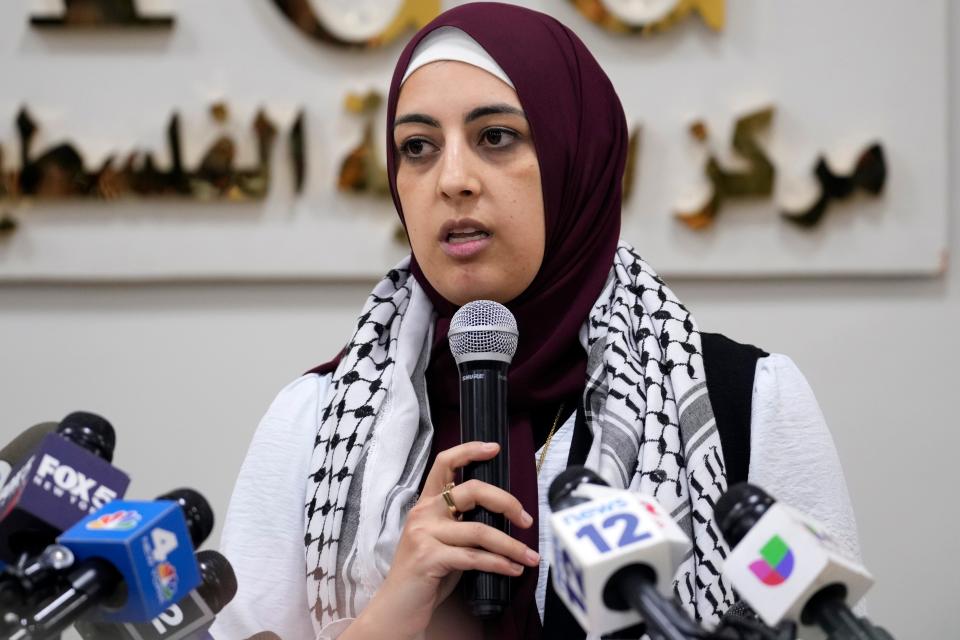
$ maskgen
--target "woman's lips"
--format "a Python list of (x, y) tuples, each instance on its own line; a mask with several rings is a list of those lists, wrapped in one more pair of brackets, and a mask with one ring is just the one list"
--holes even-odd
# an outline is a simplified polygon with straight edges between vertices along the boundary
[(451, 257), (461, 259), (472, 257), (484, 249), (491, 241), (493, 234), (476, 221), (468, 219), (463, 219), (455, 221), (450, 221), (442, 226), (439, 239), (441, 247), (445, 254)]
[(485, 248), (492, 240), (491, 234), (482, 231), (478, 231), (473, 233), (451, 233), (446, 239), (441, 242), (441, 247), (445, 254), (451, 257), (458, 258), (468, 258), (474, 256)]

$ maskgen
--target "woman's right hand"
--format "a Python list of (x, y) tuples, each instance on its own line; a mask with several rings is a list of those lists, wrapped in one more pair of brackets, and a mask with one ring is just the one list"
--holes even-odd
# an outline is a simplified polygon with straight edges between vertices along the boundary
[[(478, 570), (510, 576), (520, 576), (524, 566), (536, 567), (540, 556), (524, 544), (505, 533), (481, 523), (460, 521), (454, 517), (441, 495), (443, 487), (454, 480), (456, 470), (472, 462), (489, 460), (500, 452), (497, 443), (471, 442), (453, 447), (438, 454), (425, 482), (420, 498), (408, 514), (388, 575), (370, 603), (344, 634), (342, 638), (412, 638), (427, 628), (434, 611), (453, 591), (463, 571)], [(514, 496), (504, 490), (477, 480), (471, 480), (453, 487), (450, 494), (459, 512), (466, 512), (478, 507), (502, 514), (514, 525), (526, 529), (534, 522)]]

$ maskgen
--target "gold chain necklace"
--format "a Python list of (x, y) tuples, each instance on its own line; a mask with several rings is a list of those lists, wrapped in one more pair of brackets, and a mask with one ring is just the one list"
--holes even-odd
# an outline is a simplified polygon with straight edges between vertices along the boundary
[(552, 427), (548, 435), (542, 448), (541, 453), (537, 462), (536, 469), (537, 477), (539, 475), (547, 453), (550, 444), (559, 424), (560, 419), (564, 409), (564, 405), (562, 403), (557, 414)]

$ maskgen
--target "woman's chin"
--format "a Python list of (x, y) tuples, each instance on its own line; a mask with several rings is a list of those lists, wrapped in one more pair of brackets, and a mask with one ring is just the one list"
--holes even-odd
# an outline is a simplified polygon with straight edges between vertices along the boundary
[(502, 304), (507, 302), (512, 298), (496, 295), (495, 293), (482, 290), (476, 291), (474, 290), (452, 289), (449, 295), (440, 290), (442, 296), (453, 304), (459, 307), (476, 300), (491, 300)]
[[(451, 303), (460, 306), (475, 300), (485, 299), (505, 304), (519, 296), (529, 285), (535, 274), (535, 270), (530, 270), (529, 276), (515, 269), (503, 269), (498, 262), (485, 260), (463, 263), (447, 260), (421, 262), (421, 268), (434, 289), (445, 299)], [(500, 262), (510, 262), (501, 258)]]
[(491, 300), (504, 304), (519, 295), (513, 292), (513, 287), (498, 286), (494, 283), (479, 281), (473, 278), (458, 278), (449, 280), (435, 287), (444, 298), (455, 305), (460, 306), (476, 300)]

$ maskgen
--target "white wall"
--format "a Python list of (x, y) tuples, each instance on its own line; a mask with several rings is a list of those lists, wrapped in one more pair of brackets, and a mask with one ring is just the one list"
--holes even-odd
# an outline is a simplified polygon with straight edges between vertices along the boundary
[[(370, 283), (323, 285), (289, 283), (264, 285), (0, 286), (0, 441), (6, 441), (25, 426), (81, 408), (103, 413), (118, 429), (117, 463), (135, 477), (129, 495), (146, 498), (176, 486), (193, 486), (208, 496), (219, 516), (224, 513), (233, 480), (256, 423), (275, 391), (297, 374), (332, 355), (343, 342)], [(873, 617), (899, 638), (957, 638), (960, 626), (952, 608), (960, 592), (953, 574), (960, 507), (954, 485), (960, 441), (955, 399), (956, 363), (960, 350), (960, 269), (954, 260), (943, 279), (810, 280), (747, 282), (674, 282), (675, 289), (695, 312), (702, 326), (791, 355), (809, 377), (834, 432), (856, 508), (866, 561), (878, 580), (869, 601)], [(960, 127), (955, 113), (960, 100), (960, 7), (951, 4), (950, 131), (951, 223), (960, 213)], [(960, 241), (952, 223), (950, 246), (956, 252)]]

